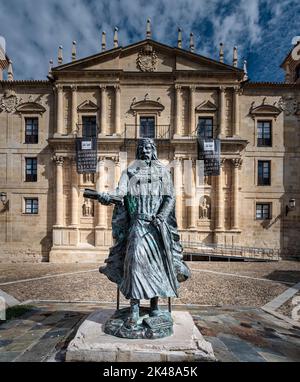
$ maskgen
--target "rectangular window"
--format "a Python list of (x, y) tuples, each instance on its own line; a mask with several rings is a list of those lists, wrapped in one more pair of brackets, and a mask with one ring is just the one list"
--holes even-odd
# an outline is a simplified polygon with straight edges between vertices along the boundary
[(271, 185), (271, 161), (265, 161), (259, 160), (258, 163), (258, 185), (263, 186)]
[(155, 136), (155, 118), (153, 117), (140, 117), (140, 137), (143, 138), (154, 138)]
[(257, 128), (258, 131), (257, 146), (262, 147), (271, 147), (272, 145), (272, 125), (271, 121), (258, 121)]
[(25, 118), (25, 143), (30, 144), (37, 144), (38, 142), (38, 118)]
[(213, 118), (207, 117), (199, 117), (198, 124), (198, 133), (202, 139), (213, 139)]
[(25, 175), (25, 181), (28, 182), (36, 182), (37, 180), (37, 158), (26, 158), (25, 160), (26, 164)]
[(83, 123), (82, 130), (82, 134), (84, 138), (88, 138), (97, 137), (97, 129), (96, 116), (83, 116), (82, 119), (82, 125)]
[(271, 219), (271, 203), (257, 203), (256, 206), (256, 220), (264, 220)]
[(36, 198), (25, 198), (25, 213), (28, 214), (38, 214), (38, 199)]

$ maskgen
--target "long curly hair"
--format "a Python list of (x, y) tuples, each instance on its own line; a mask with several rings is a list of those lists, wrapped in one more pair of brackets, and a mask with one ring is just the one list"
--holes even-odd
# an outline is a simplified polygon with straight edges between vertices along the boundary
[(141, 152), (142, 148), (147, 144), (150, 144), (152, 148), (152, 156), (151, 160), (153, 160), (157, 161), (158, 159), (157, 152), (157, 148), (155, 143), (153, 139), (151, 138), (143, 138), (138, 140), (137, 148), (136, 153), (136, 159), (141, 159)]

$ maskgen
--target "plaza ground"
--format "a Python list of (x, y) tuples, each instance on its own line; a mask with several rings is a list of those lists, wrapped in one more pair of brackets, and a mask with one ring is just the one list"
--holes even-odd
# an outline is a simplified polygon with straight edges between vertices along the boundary
[[(187, 262), (193, 273), (191, 279), (181, 285), (179, 298), (173, 300), (173, 309), (182, 309), (189, 310), (201, 332), (213, 345), (217, 358), (221, 361), (300, 361), (300, 326), (292, 320), (292, 299), (283, 300), (272, 314), (262, 309), (300, 281), (300, 262), (288, 261), (266, 263), (261, 262)], [(0, 264), (0, 290), (33, 307), (31, 311), (16, 319), (0, 325), (0, 361), (35, 361), (58, 361), (63, 360), (65, 347), (74, 335), (77, 327), (88, 313), (96, 309), (115, 306), (116, 296), (116, 286), (98, 272), (99, 264), (56, 264), (42, 263), (38, 264)], [(121, 299), (121, 304), (128, 304), (127, 300)]]

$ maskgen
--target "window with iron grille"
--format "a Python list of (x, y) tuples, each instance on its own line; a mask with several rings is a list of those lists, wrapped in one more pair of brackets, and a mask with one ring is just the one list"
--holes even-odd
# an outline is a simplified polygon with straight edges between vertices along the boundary
[(25, 143), (31, 144), (35, 144), (38, 143), (38, 118), (25, 118)]
[(271, 161), (265, 161), (259, 160), (258, 163), (258, 185), (263, 186), (271, 185)]
[(213, 118), (209, 117), (199, 117), (198, 124), (198, 133), (202, 139), (213, 139)]
[(257, 203), (256, 206), (256, 220), (264, 220), (271, 219), (271, 203)]
[(28, 214), (38, 214), (38, 198), (25, 198), (25, 213)]
[(262, 147), (271, 147), (272, 145), (272, 125), (271, 121), (258, 121), (257, 128), (258, 131), (257, 146)]
[(37, 180), (37, 158), (26, 158), (25, 160), (26, 164), (25, 175), (25, 181), (28, 182), (36, 182)]

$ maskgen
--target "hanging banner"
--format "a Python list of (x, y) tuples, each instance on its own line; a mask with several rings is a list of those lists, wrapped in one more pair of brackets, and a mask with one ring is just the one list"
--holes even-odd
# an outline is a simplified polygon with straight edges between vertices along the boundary
[(96, 173), (97, 167), (97, 138), (76, 138), (76, 158), (77, 172), (78, 174), (91, 173)]
[(204, 160), (204, 176), (220, 176), (220, 163), (221, 143), (219, 139), (204, 139), (198, 135), (198, 160)]

